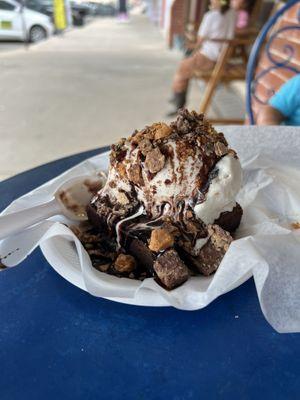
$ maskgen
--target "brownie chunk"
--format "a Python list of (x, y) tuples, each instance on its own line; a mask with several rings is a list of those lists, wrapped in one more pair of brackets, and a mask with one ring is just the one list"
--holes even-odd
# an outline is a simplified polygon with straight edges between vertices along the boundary
[(105, 231), (107, 230), (106, 221), (106, 217), (98, 213), (94, 205), (90, 204), (89, 204), (86, 209), (87, 214), (89, 222), (100, 232)]
[(188, 268), (186, 266), (180, 258), (174, 248), (166, 251), (155, 260), (153, 267), (155, 272), (157, 276), (162, 283), (167, 289), (171, 290), (185, 282), (188, 278), (189, 274)]
[(223, 212), (220, 216), (214, 223), (220, 226), (225, 230), (231, 233), (232, 233), (237, 229), (240, 224), (241, 219), (243, 214), (243, 211), (240, 205), (239, 206), (238, 202), (231, 212)]
[(153, 264), (155, 259), (155, 255), (154, 254), (143, 241), (137, 238), (133, 238), (135, 239), (132, 239), (128, 248), (129, 253), (132, 254), (137, 261), (140, 267), (147, 271), (152, 275), (153, 273)]

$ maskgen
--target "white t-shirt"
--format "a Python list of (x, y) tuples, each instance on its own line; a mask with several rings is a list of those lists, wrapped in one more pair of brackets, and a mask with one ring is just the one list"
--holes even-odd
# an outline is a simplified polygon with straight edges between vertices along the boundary
[[(219, 10), (212, 10), (207, 12), (204, 16), (198, 31), (198, 36), (207, 38), (216, 39), (232, 39), (234, 36), (236, 21), (236, 14), (233, 9), (229, 9), (223, 16)], [(219, 55), (222, 48), (222, 43), (214, 42), (210, 40), (204, 40), (200, 52), (208, 58), (213, 61), (217, 60)]]

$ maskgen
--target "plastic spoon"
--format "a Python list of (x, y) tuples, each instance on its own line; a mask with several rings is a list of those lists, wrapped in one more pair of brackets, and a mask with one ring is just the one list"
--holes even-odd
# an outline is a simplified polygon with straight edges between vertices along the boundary
[(70, 180), (62, 184), (60, 188), (56, 192), (53, 199), (49, 202), (19, 211), (11, 213), (6, 215), (0, 216), (0, 240), (13, 235), (35, 224), (55, 215), (63, 215), (68, 218), (75, 221), (83, 221), (87, 220), (86, 207), (97, 190), (99, 190), (104, 184), (104, 176), (81, 176)]

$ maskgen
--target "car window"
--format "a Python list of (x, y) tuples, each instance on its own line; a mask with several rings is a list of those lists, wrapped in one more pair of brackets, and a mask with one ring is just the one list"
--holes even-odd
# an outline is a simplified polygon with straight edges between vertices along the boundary
[(34, 0), (27, 0), (25, 3), (26, 7), (31, 8), (39, 8), (40, 6), (40, 4)]
[(12, 4), (2, 0), (0, 0), (0, 10), (9, 10), (11, 11), (15, 9), (15, 6)]

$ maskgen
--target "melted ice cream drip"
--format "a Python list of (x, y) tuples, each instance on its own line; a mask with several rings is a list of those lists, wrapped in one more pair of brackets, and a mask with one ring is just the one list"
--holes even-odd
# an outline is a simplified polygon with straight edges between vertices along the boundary
[(134, 219), (140, 216), (144, 213), (144, 208), (145, 207), (141, 206), (140, 207), (136, 213), (128, 217), (121, 220), (117, 223), (115, 228), (116, 230), (117, 245), (117, 249), (120, 249), (121, 245), (120, 244), (120, 233), (122, 224), (126, 222), (127, 221)]

